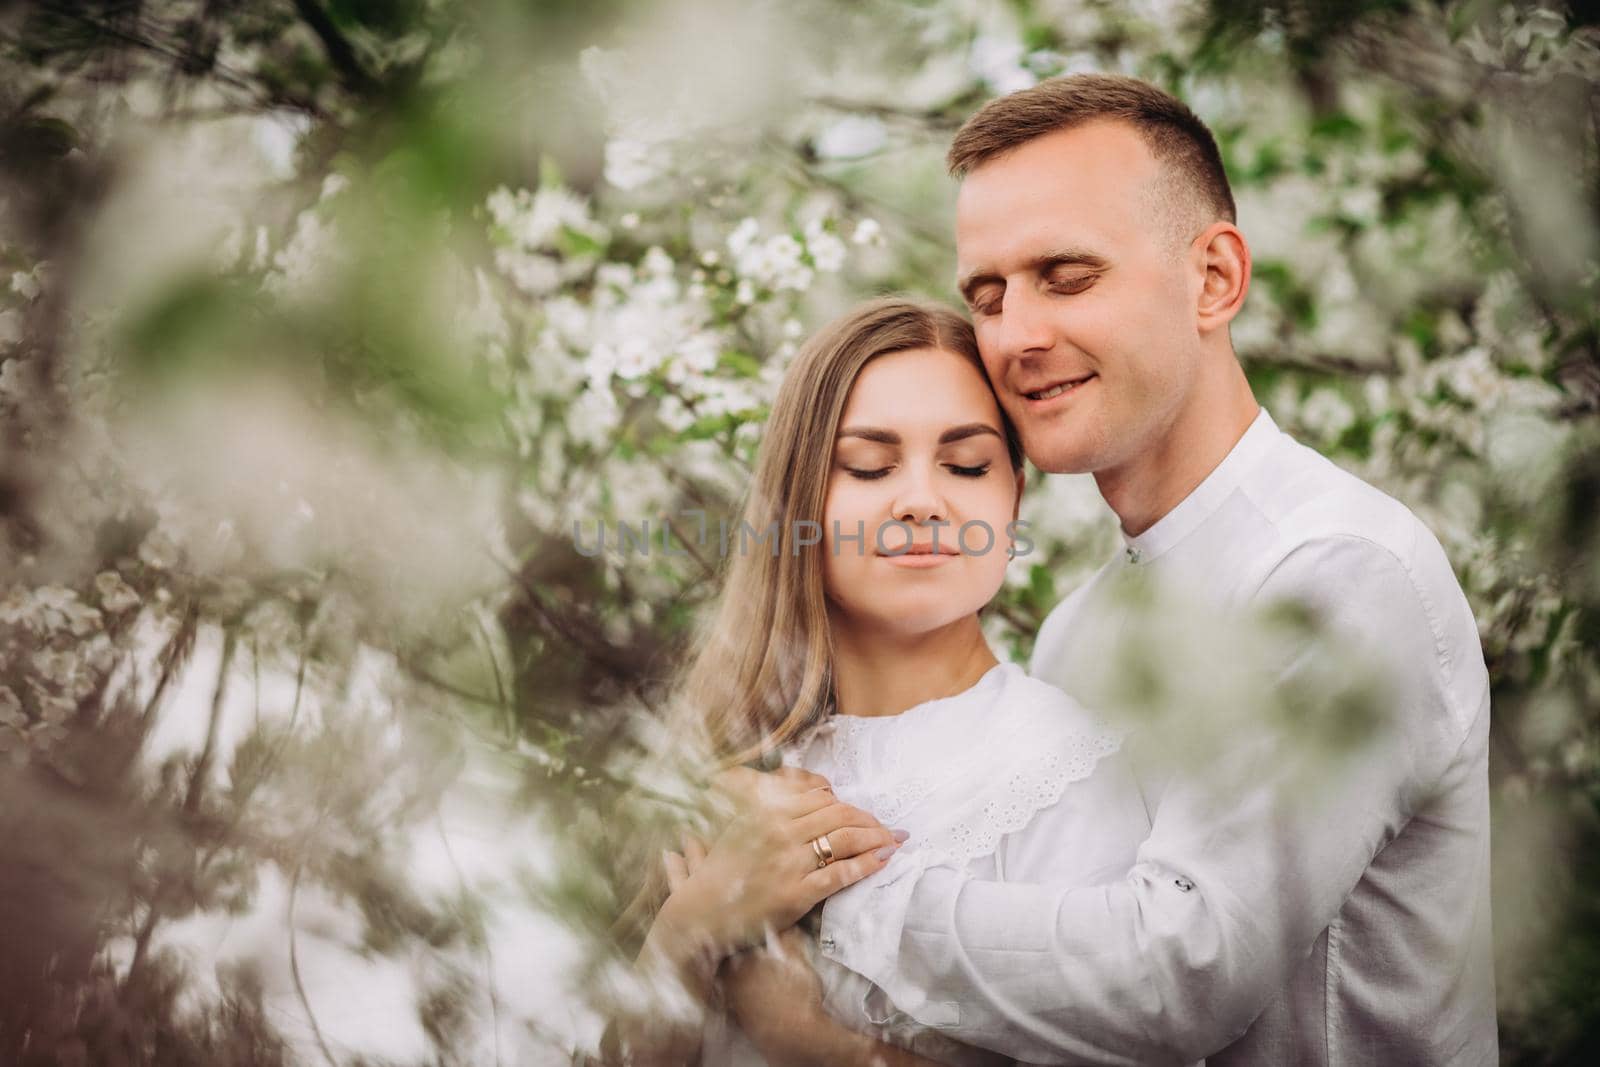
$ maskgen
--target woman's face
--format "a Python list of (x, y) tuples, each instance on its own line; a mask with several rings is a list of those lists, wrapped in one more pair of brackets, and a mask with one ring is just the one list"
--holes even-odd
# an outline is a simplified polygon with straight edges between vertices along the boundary
[(866, 364), (850, 391), (835, 441), (823, 522), (824, 585), (831, 612), (852, 624), (908, 635), (925, 633), (979, 611), (999, 590), (1008, 561), (1008, 525), (1015, 517), (1023, 476), (1010, 465), (999, 409), (982, 372), (968, 359), (947, 350), (924, 348), (878, 356)]

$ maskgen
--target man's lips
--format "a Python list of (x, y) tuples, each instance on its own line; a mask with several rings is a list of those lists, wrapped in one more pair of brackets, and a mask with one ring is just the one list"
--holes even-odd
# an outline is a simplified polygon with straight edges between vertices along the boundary
[(1053, 399), (1058, 396), (1069, 393), (1097, 376), (1092, 372), (1087, 374), (1042, 385), (1030, 390), (1019, 390), (1028, 399), (1034, 401), (1041, 401)]

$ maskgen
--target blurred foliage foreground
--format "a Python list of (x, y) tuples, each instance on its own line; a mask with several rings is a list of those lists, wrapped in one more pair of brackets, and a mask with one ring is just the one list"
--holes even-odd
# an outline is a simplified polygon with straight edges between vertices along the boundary
[[(950, 299), (952, 191), (939, 162), (951, 132), (984, 99), (1059, 72), (1111, 69), (1148, 77), (1182, 94), (1218, 132), (1257, 257), (1255, 287), (1234, 336), (1259, 395), (1282, 425), (1414, 508), (1443, 540), (1475, 609), (1494, 681), (1495, 895), (1503, 1044), (1507, 1063), (1593, 1062), (1600, 1051), (1600, 737), (1600, 350), (1596, 314), (1600, 37), (1588, 13), (1551, 4), (1263, 0), (1080, 2), (511, 3), (507, 0), (101, 0), (0, 5), (0, 172), (0, 756), (0, 1061), (9, 1064), (472, 1064), (559, 1061), (588, 1025), (582, 992), (606, 977), (599, 933), (617, 907), (608, 812), (631, 784), (662, 818), (687, 796), (674, 782), (636, 781), (649, 715), (717, 570), (691, 514), (728, 515), (743, 486), (772, 387), (798, 337), (862, 294), (896, 288)], [(990, 624), (998, 644), (1021, 656), (1045, 611), (1117, 546), (1109, 516), (1084, 478), (1033, 479), (1025, 506), (1039, 549), (1017, 565)], [(572, 522), (650, 524), (677, 552), (577, 551)], [(1138, 665), (1158, 680), (1196, 655)]]

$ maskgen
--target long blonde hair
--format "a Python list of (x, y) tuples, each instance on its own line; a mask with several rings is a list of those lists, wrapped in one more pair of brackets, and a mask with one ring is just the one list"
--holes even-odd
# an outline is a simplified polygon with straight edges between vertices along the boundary
[[(730, 532), (727, 564), (719, 601), (700, 630), (669, 707), (671, 734), (704, 757), (713, 771), (764, 760), (825, 715), (833, 699), (833, 651), (824, 592), (822, 544), (796, 543), (797, 529), (821, 532), (837, 431), (851, 390), (864, 365), (878, 356), (921, 348), (945, 350), (964, 356), (984, 373), (972, 326), (952, 308), (889, 296), (867, 302), (817, 331), (796, 353), (771, 408), (739, 529), (750, 533)], [(660, 865), (654, 848), (644, 858), (651, 871), (644, 889), (626, 911), (636, 924), (665, 896), (663, 882), (653, 873)], [(1001, 419), (1014, 469), (1022, 464), (1020, 440), (1002, 410)], [(754, 539), (776, 524), (775, 540)]]
[[(797, 528), (821, 532), (836, 436), (849, 394), (864, 365), (878, 356), (919, 348), (943, 349), (965, 356), (983, 371), (972, 326), (950, 308), (897, 298), (871, 300), (821, 329), (797, 352), (774, 401), (743, 513), (744, 528), (762, 531), (775, 522), (780, 533), (776, 555), (767, 547), (733, 551), (719, 602), (702, 633), (673, 705), (679, 729), (696, 730), (722, 768), (767, 757), (822, 716), (832, 701), (833, 652), (824, 593), (822, 544), (795, 545)], [(1014, 467), (1020, 464), (1020, 448), (1010, 423), (1005, 424)]]

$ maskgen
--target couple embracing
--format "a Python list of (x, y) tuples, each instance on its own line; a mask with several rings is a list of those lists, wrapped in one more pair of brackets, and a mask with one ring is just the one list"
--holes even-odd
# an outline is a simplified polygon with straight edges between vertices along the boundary
[[(1134, 78), (1077, 74), (991, 101), (955, 137), (957, 283), (971, 315), (893, 298), (869, 302), (816, 334), (795, 357), (772, 408), (744, 515), (751, 528), (821, 526), (821, 542), (738, 555), (680, 690), (678, 726), (714, 755), (732, 815), (715, 833), (662, 857), (667, 892), (648, 906), (638, 968), (682, 983), (681, 1010), (618, 1012), (600, 1054), (616, 1063), (1489, 1064), (1498, 1061), (1489, 915), (1488, 681), (1472, 614), (1437, 541), (1407, 509), (1282, 433), (1253, 397), (1228, 335), (1250, 283), (1250, 256), (1212, 133), (1179, 100)], [(1119, 631), (1128, 607), (1110, 591), (1133, 571), (1222, 611), (1291, 600), (1307, 608), (1385, 678), (1385, 709), (1371, 740), (1310, 783), (1287, 771), (1271, 730), (1241, 729), (1206, 768), (1143, 760), (1144, 742), (1074, 699), (1074, 655)], [(1014, 543), (1025, 456), (1044, 472), (1090, 472), (1120, 523), (1126, 550), (1051, 612), (1038, 635), (1029, 672), (995, 658), (979, 616), (1001, 586)], [(1324, 653), (1313, 639), (1282, 664), (1285, 679)]]

